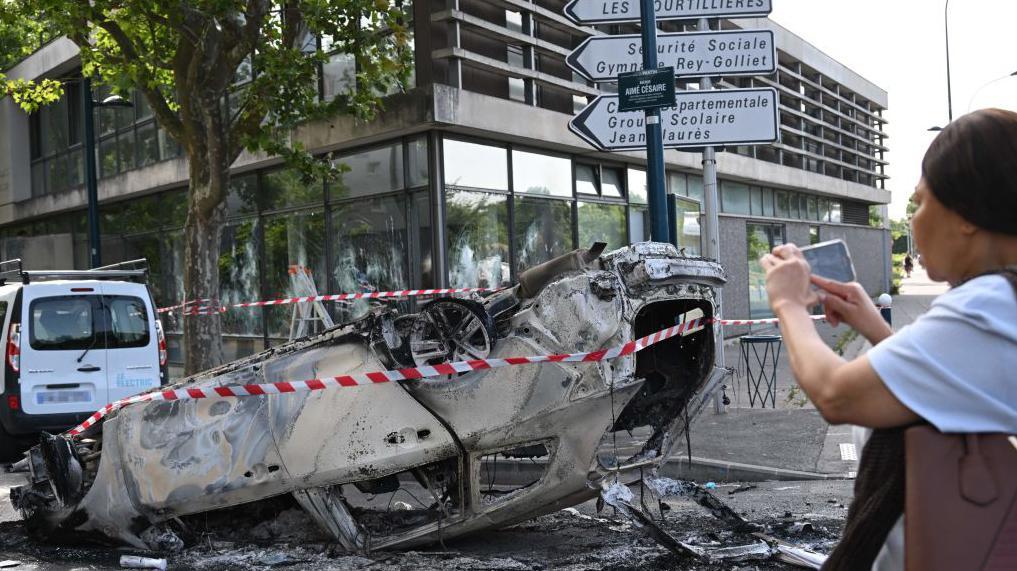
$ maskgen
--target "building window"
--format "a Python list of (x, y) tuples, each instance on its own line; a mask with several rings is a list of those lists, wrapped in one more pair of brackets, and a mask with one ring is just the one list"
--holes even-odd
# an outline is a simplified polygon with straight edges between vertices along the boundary
[(508, 195), (467, 191), (446, 191), (446, 226), (447, 230), (449, 281), (451, 287), (499, 287), (508, 285), (510, 281), (508, 208)]
[(606, 242), (608, 250), (617, 249), (627, 244), (626, 217), (625, 206), (621, 204), (605, 204), (579, 201), (578, 206), (578, 224), (579, 244), (583, 247), (588, 247), (595, 242)]
[(809, 225), (809, 244), (812, 245), (819, 243), (821, 241), (820, 234), (820, 227), (816, 225)]
[(669, 172), (667, 173), (668, 181), (668, 193), (679, 196), (688, 196), (688, 184), (686, 175), (683, 173)]
[[(407, 194), (398, 194), (343, 202), (332, 207), (332, 280), (338, 292), (364, 292), (392, 290), (405, 288), (410, 283), (408, 269)], [(370, 305), (362, 300), (338, 308), (340, 320), (355, 319), (367, 313)]]
[(399, 190), (404, 188), (403, 149), (401, 144), (397, 143), (343, 156), (333, 161), (349, 168), (348, 172), (343, 173), (339, 181), (332, 189), (331, 199), (340, 199), (371, 195)]
[(507, 150), (503, 148), (444, 138), (443, 142), (444, 180), (447, 186), (508, 191), (508, 173)]
[(676, 227), (677, 247), (689, 256), (698, 256), (701, 252), (701, 231), (700, 204), (696, 201), (685, 198), (674, 197), (676, 208)]
[(702, 176), (697, 174), (690, 174), (687, 176), (688, 190), (688, 196), (699, 201), (702, 204), (705, 200), (705, 195), (704, 182)]
[(779, 190), (774, 192), (775, 204), (775, 210), (774, 215), (778, 218), (790, 218), (790, 202), (789, 193), (786, 191)]
[(599, 195), (599, 186), (597, 181), (598, 167), (593, 165), (581, 164), (577, 163), (575, 166), (576, 190), (577, 194), (584, 194), (596, 196)]
[(630, 204), (642, 204), (644, 205), (648, 203), (648, 184), (646, 170), (630, 168), (627, 171), (628, 195)]
[(820, 220), (819, 216), (818, 205), (818, 199), (812, 195), (807, 198), (808, 220)]
[(623, 198), (624, 196), (622, 177), (622, 169), (611, 167), (601, 167), (601, 182), (599, 190), (602, 197), (609, 198)]
[(544, 199), (517, 195), (514, 199), (514, 245), (516, 269), (520, 272), (556, 257), (574, 249), (572, 226), (572, 205), (570, 201)]
[(768, 253), (775, 247), (785, 243), (785, 227), (781, 224), (767, 224), (750, 223), (746, 225), (748, 246), (747, 251), (749, 302), (751, 319), (772, 316), (768, 301), (765, 284), (765, 272), (759, 262), (759, 258)]
[(749, 215), (751, 213), (750, 202), (750, 195), (748, 185), (724, 180), (721, 184), (722, 212), (733, 214)]
[[(325, 252), (326, 237), (324, 209), (316, 209), (274, 215), (265, 219), (264, 229), (264, 252), (265, 266), (263, 279), (266, 287), (265, 292), (266, 297), (272, 299), (311, 295), (306, 289), (296, 285), (308, 278), (319, 294), (328, 293), (328, 277), (326, 273)], [(285, 306), (270, 306), (265, 308), (267, 336), (272, 344), (284, 342), (289, 336), (293, 308)]]
[(516, 150), (512, 150), (513, 192), (541, 195), (564, 197), (572, 197), (572, 174), (571, 161), (566, 158)]

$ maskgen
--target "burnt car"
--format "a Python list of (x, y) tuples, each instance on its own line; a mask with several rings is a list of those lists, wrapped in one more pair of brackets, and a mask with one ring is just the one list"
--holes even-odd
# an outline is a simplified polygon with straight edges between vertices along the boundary
[(483, 529), (513, 524), (597, 497), (605, 482), (632, 481), (660, 466), (723, 374), (714, 364), (713, 316), (717, 289), (726, 281), (721, 266), (709, 260), (681, 256), (671, 244), (640, 243), (602, 255), (603, 244), (573, 252), (522, 273), (515, 287), (472, 299), (438, 298), (405, 315), (380, 306), (366, 317), (187, 378), (174, 388), (207, 388), (312, 379), (458, 361), (594, 351), (617, 346), (696, 317), (704, 325), (630, 355), (596, 362), (552, 362), (465, 372), (460, 374), (300, 393), (136, 403), (115, 411), (80, 437), (52, 436), (28, 453), (29, 483), (12, 491), (11, 499), (33, 528), (43, 533), (86, 532), (140, 548), (163, 548), (173, 520), (290, 494), (323, 531), (348, 550), (359, 552), (421, 545)]

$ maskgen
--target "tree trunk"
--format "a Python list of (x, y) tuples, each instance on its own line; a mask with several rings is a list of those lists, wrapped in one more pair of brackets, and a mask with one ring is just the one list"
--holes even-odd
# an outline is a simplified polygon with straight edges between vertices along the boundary
[[(185, 251), (184, 276), (185, 301), (188, 305), (184, 309), (185, 375), (191, 375), (214, 367), (223, 363), (222, 334), (222, 316), (216, 309), (222, 306), (219, 290), (220, 285), (219, 274), (220, 239), (226, 216), (225, 201), (210, 199), (215, 196), (222, 196), (221, 189), (225, 189), (228, 183), (228, 168), (222, 172), (203, 164), (205, 156), (190, 156), (190, 180), (188, 214), (184, 230)], [(202, 309), (201, 314), (193, 315), (186, 310), (197, 307)]]

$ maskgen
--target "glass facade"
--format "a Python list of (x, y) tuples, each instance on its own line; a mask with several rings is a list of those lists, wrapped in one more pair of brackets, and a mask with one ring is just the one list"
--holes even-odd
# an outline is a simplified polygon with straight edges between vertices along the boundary
[[(336, 153), (344, 172), (333, 182), (314, 181), (289, 168), (274, 168), (234, 175), (226, 201), (227, 222), (220, 240), (220, 303), (227, 305), (251, 300), (293, 297), (305, 294), (291, 273), (304, 272), (319, 293), (360, 292), (433, 287), (499, 287), (510, 285), (522, 271), (567, 252), (602, 240), (611, 250), (649, 237), (646, 171), (641, 168), (540, 151), (533, 148), (450, 137), (418, 135)], [(101, 205), (101, 228), (105, 263), (145, 257), (150, 264), (152, 290), (159, 305), (170, 305), (182, 299), (185, 256), (182, 237), (187, 205), (187, 189), (177, 189)], [(87, 267), (87, 227), (83, 210), (0, 229), (0, 251), (7, 256), (49, 260), (44, 267)], [(838, 201), (797, 192), (721, 181), (721, 205), (726, 213), (830, 222), (839, 218), (842, 206)], [(294, 308), (282, 306), (231, 311), (223, 316), (227, 357), (239, 357), (286, 340)], [(163, 137), (136, 120), (109, 114), (99, 137), (105, 141), (108, 167), (149, 164), (162, 153)], [(678, 217), (677, 240), (687, 255), (700, 255), (703, 182), (700, 174), (669, 171), (666, 178)], [(750, 266), (760, 250), (784, 241), (783, 226), (752, 223), (749, 227)], [(368, 312), (369, 301), (327, 304), (337, 322), (356, 318)], [(166, 320), (172, 360), (180, 361), (181, 317)], [(123, 162), (119, 140), (126, 129), (134, 133), (135, 163)], [(767, 311), (758, 282), (752, 295), (754, 314)], [(443, 187), (433, 185), (432, 161), (437, 153)], [(437, 246), (443, 249), (444, 275), (437, 274)], [(435, 211), (445, 219), (441, 232), (432, 226)], [(413, 302), (392, 301), (407, 310)], [(753, 281), (762, 274), (750, 269)]]
[[(793, 191), (754, 186), (725, 180), (719, 180), (722, 213), (746, 216), (838, 223), (843, 223), (843, 214), (844, 202)], [(689, 174), (687, 180), (688, 196), (703, 200), (702, 180), (697, 175)]]
[[(44, 106), (29, 116), (29, 127), (32, 191), (33, 197), (63, 192), (84, 185), (85, 170), (84, 153), (83, 86), (79, 71), (63, 79), (65, 86), (65, 94), (53, 104)], [(129, 106), (96, 106), (94, 110), (97, 178), (107, 178), (123, 172), (181, 156), (181, 149), (157, 125), (150, 109), (139, 92), (134, 91), (125, 98)], [(95, 101), (101, 102), (111, 95), (110, 87), (93, 88)]]

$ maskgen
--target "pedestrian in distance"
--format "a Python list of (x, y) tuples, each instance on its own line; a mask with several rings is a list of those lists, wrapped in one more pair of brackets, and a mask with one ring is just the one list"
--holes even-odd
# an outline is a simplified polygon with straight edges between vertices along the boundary
[(904, 261), (904, 269), (906, 277), (910, 278), (914, 267), (914, 264), (910, 254), (906, 254)]
[[(894, 334), (859, 283), (841, 283), (810, 275), (810, 267), (795, 245), (782, 245), (761, 258), (771, 307), (779, 319), (795, 378), (823, 416), (832, 424), (852, 424), (874, 429), (862, 453), (844, 535), (823, 569), (906, 569), (1004, 569), (1013, 564), (996, 559), (1017, 548), (1017, 441), (1017, 338), (1017, 113), (986, 108), (966, 115), (950, 123), (934, 140), (925, 154), (915, 196), (918, 207), (913, 218), (913, 235), (930, 278), (953, 286), (913, 323)], [(809, 317), (809, 307), (821, 301), (830, 324), (848, 323), (874, 346), (868, 352), (848, 362), (824, 344)], [(945, 459), (916, 469), (929, 455), (926, 434), (942, 443), (936, 450)], [(955, 478), (936, 498), (926, 491), (945, 478)], [(948, 508), (961, 515), (938, 517), (920, 515)], [(986, 448), (985, 442), (1002, 443), (1002, 447)], [(960, 456), (947, 462), (948, 453)]]

